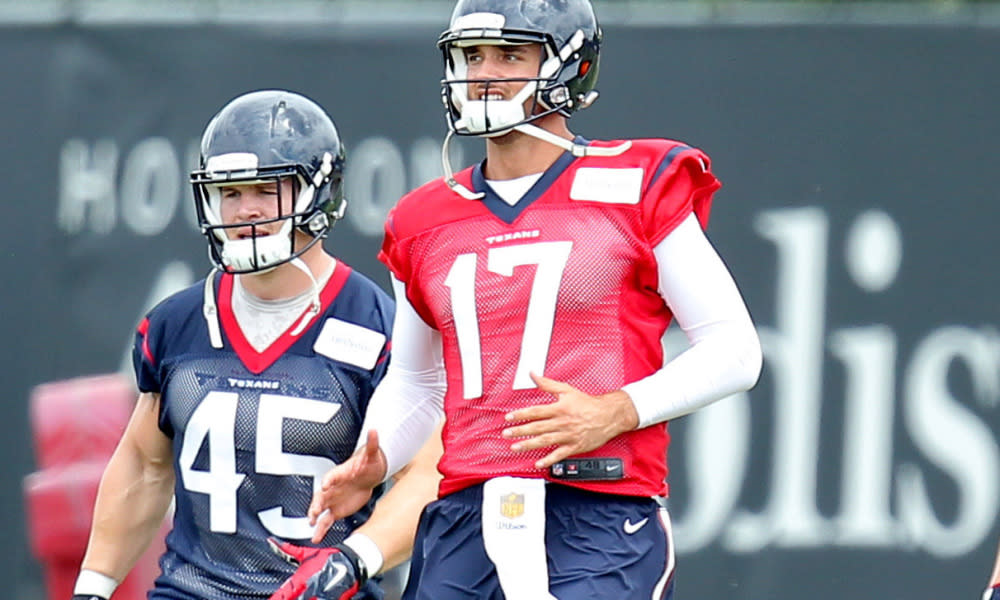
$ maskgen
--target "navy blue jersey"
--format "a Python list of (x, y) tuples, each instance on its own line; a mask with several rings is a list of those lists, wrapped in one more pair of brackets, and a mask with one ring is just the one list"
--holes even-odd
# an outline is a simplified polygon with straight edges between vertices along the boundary
[[(247, 342), (231, 310), (233, 275), (222, 274), (175, 294), (154, 308), (141, 323), (135, 340), (133, 359), (140, 391), (160, 394), (159, 426), (172, 441), (176, 479), (174, 523), (151, 598), (230, 600), (269, 596), (295, 569), (272, 553), (265, 541), (269, 536), (307, 546), (313, 531), (305, 517), (313, 492), (327, 470), (352, 455), (371, 394), (387, 368), (394, 308), (391, 298), (367, 278), (340, 262), (320, 295), (321, 309), (301, 332), (297, 321), (269, 347), (259, 353)], [(371, 515), (371, 504), (333, 526), (322, 542), (323, 547), (336, 544)]]

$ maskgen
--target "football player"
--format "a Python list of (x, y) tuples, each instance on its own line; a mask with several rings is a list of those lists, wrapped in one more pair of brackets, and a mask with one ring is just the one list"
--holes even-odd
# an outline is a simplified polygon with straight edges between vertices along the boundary
[(174, 498), (173, 524), (150, 599), (239, 600), (270, 597), (383, 598), (373, 575), (407, 558), (421, 507), (437, 493), (434, 443), (428, 444), (429, 459), (418, 458), (376, 510), (373, 498), (335, 522), (315, 544), (306, 510), (323, 474), (353, 453), (373, 389), (383, 377), (388, 362), (394, 303), (376, 284), (327, 252), (322, 242), (345, 209), (342, 178), (345, 152), (333, 122), (322, 108), (306, 97), (280, 89), (240, 95), (220, 110), (208, 124), (201, 141), (201, 168), (191, 174), (198, 217), (215, 269), (203, 281), (164, 300), (142, 320), (135, 337), (133, 358), (140, 395), (130, 421), (101, 481), (89, 543), (72, 598), (80, 600), (108, 599), (150, 542)]
[[(674, 552), (669, 518), (661, 500), (667, 493), (667, 422), (755, 385), (763, 362), (759, 339), (736, 283), (704, 233), (718, 182), (703, 151), (668, 139), (588, 140), (569, 131), (568, 118), (595, 101), (602, 33), (589, 1), (459, 0), (439, 44), (444, 60), (443, 98), (450, 131), (442, 152), (446, 176), (410, 192), (389, 212), (380, 258), (391, 270), (397, 306), (393, 364), (374, 395), (364, 428), (379, 432), (380, 448), (363, 450), (328, 474), (309, 511), (320, 530), (332, 523), (342, 498), (374, 485), (406, 463), (434, 427), (441, 409), (446, 414), (440, 497), (422, 515), (404, 600), (587, 598), (671, 598), (673, 591)], [(485, 138), (486, 160), (454, 175), (448, 165), (447, 147), (451, 134)], [(660, 338), (674, 319), (692, 343), (686, 351), (665, 364)]]

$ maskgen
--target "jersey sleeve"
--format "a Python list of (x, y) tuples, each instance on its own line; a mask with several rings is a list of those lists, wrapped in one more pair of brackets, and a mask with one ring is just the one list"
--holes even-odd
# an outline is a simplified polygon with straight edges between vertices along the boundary
[[(402, 224), (400, 220), (407, 217), (401, 216), (400, 204), (390, 211), (385, 223), (385, 230), (382, 247), (377, 258), (388, 267), (393, 277), (406, 285), (408, 299), (423, 320), (436, 330), (431, 312), (421, 296), (419, 282), (411, 281), (414, 268), (414, 262), (420, 262), (413, 257), (419, 253), (414, 247), (412, 232), (401, 235), (398, 226)], [(406, 214), (412, 216), (412, 211)]]
[(139, 324), (135, 333), (132, 352), (132, 360), (138, 388), (143, 393), (150, 392), (158, 394), (161, 390), (161, 383), (155, 355), (152, 350), (154, 346), (151, 339), (156, 333), (151, 331), (151, 315), (147, 315)]
[(383, 243), (377, 257), (391, 272), (400, 281), (407, 282), (409, 273), (408, 263), (397, 232), (396, 221), (398, 214), (398, 208), (393, 208), (389, 213), (385, 221)]
[(642, 201), (642, 213), (644, 233), (651, 246), (657, 245), (692, 212), (696, 215), (702, 228), (707, 228), (713, 195), (722, 185), (711, 171), (710, 158), (700, 150), (681, 145), (673, 148), (662, 159), (648, 185)]

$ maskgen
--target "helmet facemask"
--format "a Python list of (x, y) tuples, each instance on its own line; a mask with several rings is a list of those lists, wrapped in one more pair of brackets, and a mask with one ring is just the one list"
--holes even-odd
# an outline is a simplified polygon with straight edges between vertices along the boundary
[[(535, 121), (555, 112), (568, 116), (573, 108), (574, 101), (564, 80), (566, 70), (579, 60), (580, 56), (576, 52), (582, 44), (584, 32), (580, 31), (560, 50), (551, 35), (528, 32), (496, 31), (497, 37), (482, 37), (483, 32), (478, 30), (472, 33), (467, 31), (451, 32), (451, 36), (439, 42), (445, 57), (445, 77), (442, 81), (442, 95), (447, 111), (450, 129), (454, 134), (493, 137), (506, 134), (520, 126)], [(465, 48), (477, 45), (522, 45), (530, 43), (539, 43), (544, 54), (537, 76), (523, 78), (469, 79)], [(513, 98), (506, 100), (489, 99), (489, 86), (502, 83), (519, 83), (523, 85)], [(485, 85), (483, 100), (469, 96), (471, 84)]]
[[(200, 225), (209, 242), (210, 258), (220, 268), (231, 273), (254, 273), (265, 272), (300, 256), (327, 235), (335, 220), (342, 216), (346, 203), (341, 198), (338, 212), (330, 215), (315, 208), (313, 199), (329, 192), (323, 188), (332, 184), (319, 172), (311, 179), (301, 165), (279, 165), (256, 169), (256, 155), (247, 153), (234, 153), (207, 158), (205, 168), (191, 174)], [(236, 185), (253, 185), (273, 182), (277, 187), (277, 209), (275, 217), (248, 222), (224, 223), (221, 214), (222, 188)], [(294, 203), (287, 203), (282, 181), (291, 177)], [(230, 238), (228, 231), (250, 227), (251, 235), (243, 238)], [(308, 241), (296, 249), (296, 230), (308, 234)], [(281, 223), (279, 231), (268, 234), (262, 234), (272, 223)], [(291, 213), (285, 210), (286, 204), (291, 205)]]

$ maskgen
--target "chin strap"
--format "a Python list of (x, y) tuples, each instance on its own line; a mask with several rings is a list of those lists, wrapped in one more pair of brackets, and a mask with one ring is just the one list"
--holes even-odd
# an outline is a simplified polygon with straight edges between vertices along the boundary
[[(582, 145), (561, 137), (533, 124), (525, 123), (513, 127), (512, 129), (552, 144), (569, 152), (576, 157), (598, 156), (603, 157), (611, 157), (621, 155), (632, 146), (632, 141), (625, 141), (615, 146), (609, 147), (601, 147)], [(449, 130), (442, 145), (442, 164), (445, 182), (451, 190), (467, 200), (480, 200), (486, 195), (482, 192), (475, 192), (458, 182), (455, 178), (450, 164), (449, 153), (450, 142), (454, 135), (453, 131)]]
[(212, 347), (218, 349), (222, 348), (223, 344), (219, 322), (217, 314), (217, 307), (215, 298), (214, 281), (216, 275), (220, 270), (214, 267), (206, 278), (203, 293), (203, 315), (205, 319)]
[(542, 128), (529, 123), (523, 123), (512, 128), (520, 132), (557, 146), (569, 152), (576, 157), (596, 156), (611, 157), (620, 155), (629, 149), (632, 145), (631, 141), (626, 141), (616, 146), (610, 147), (601, 147), (581, 145), (552, 133)]
[[(219, 321), (217, 305), (215, 297), (214, 280), (220, 269), (214, 268), (205, 280), (203, 292), (203, 313), (212, 347), (218, 349), (224, 348)], [(289, 262), (294, 265), (308, 276), (312, 284), (312, 300), (309, 307), (291, 334), (295, 336), (299, 335), (319, 312), (321, 308), (320, 285), (310, 270), (300, 258), (296, 257)], [(325, 281), (334, 269), (329, 272), (324, 278)]]
[(450, 164), (449, 153), (450, 142), (454, 135), (453, 131), (449, 130), (442, 145), (442, 164), (445, 182), (455, 193), (468, 200), (477, 200), (482, 198), (486, 195), (481, 192), (475, 192), (458, 182), (455, 178)]
[(299, 335), (319, 312), (321, 308), (320, 291), (320, 287), (318, 282), (306, 264), (300, 258), (296, 257), (289, 262), (305, 273), (312, 283), (312, 300), (309, 307), (296, 327), (291, 331), (291, 335), (295, 336)]

